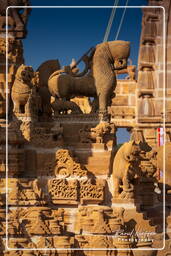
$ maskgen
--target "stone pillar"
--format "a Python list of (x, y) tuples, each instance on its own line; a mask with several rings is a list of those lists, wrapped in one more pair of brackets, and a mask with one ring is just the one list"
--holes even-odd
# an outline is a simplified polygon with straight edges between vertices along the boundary
[[(166, 1), (149, 0), (149, 6), (161, 6), (165, 7), (166, 13), (166, 45), (167, 43), (166, 52), (166, 61), (164, 58), (164, 43), (163, 32), (164, 16), (162, 8), (147, 8), (143, 9), (142, 30), (140, 44), (140, 49), (138, 65), (138, 98), (137, 102), (138, 114), (138, 118), (137, 118), (139, 127), (143, 126), (150, 127), (145, 129), (144, 135), (146, 140), (150, 141), (152, 147), (157, 145), (157, 128), (161, 127), (163, 126), (164, 106), (164, 100), (165, 92), (164, 88), (166, 85), (166, 108), (166, 118), (168, 121), (171, 120), (171, 106), (169, 94), (171, 90), (169, 88), (169, 83), (167, 82), (169, 75), (169, 71), (168, 69), (171, 65), (169, 67), (169, 30), (170, 14), (169, 16), (170, 8), (170, 1), (166, 0)], [(167, 69), (166, 84), (164, 84), (164, 64), (167, 60)], [(153, 134), (153, 140), (148, 138), (148, 134)]]

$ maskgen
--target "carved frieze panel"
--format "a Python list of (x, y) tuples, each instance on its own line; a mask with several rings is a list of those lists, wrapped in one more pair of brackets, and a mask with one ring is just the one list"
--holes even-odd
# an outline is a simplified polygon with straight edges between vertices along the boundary
[(51, 196), (51, 199), (54, 204), (65, 203), (73, 204), (78, 203), (78, 184), (77, 180), (73, 180), (59, 179), (55, 178), (57, 179), (53, 179), (49, 180), (48, 185), (49, 192)]
[(86, 179), (88, 180), (80, 180), (80, 195), (81, 203), (99, 203), (103, 202), (104, 198), (104, 194), (105, 182), (106, 184), (105, 180), (99, 179), (97, 179), (94, 181), (90, 179)]

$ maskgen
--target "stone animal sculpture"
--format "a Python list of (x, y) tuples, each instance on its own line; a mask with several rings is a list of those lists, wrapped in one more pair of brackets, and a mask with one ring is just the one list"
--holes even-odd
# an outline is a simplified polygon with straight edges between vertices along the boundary
[(11, 95), (14, 106), (14, 110), (13, 108), (14, 113), (25, 113), (26, 108), (29, 103), (30, 95), (32, 94), (32, 90), (34, 86), (33, 82), (32, 81), (35, 75), (35, 73), (32, 67), (30, 66), (26, 66), (22, 64), (18, 69), (15, 76), (15, 80), (13, 85)]
[(137, 157), (140, 153), (141, 150), (139, 145), (134, 141), (131, 141), (124, 143), (119, 149), (116, 154), (114, 159), (113, 170), (113, 175), (114, 197), (120, 197), (123, 192), (128, 194), (133, 192), (133, 186), (131, 182), (135, 177), (139, 175), (139, 171)]
[(51, 74), (60, 69), (60, 65), (58, 60), (49, 60), (44, 62), (43, 62), (36, 71), (37, 72), (39, 73), (39, 77), (38, 92), (41, 98), (41, 111), (40, 115), (44, 116), (45, 118), (50, 117), (52, 113), (50, 101), (51, 99), (51, 95), (48, 89), (48, 80)]
[(72, 114), (82, 114), (82, 112), (80, 108), (75, 102), (69, 101), (55, 100), (52, 104), (51, 102), (51, 106), (54, 111), (55, 116), (56, 114), (58, 115), (62, 113), (63, 114), (67, 114), (69, 110)]
[(54, 72), (50, 77), (48, 81), (48, 87), (50, 92), (52, 96), (68, 100), (75, 96), (81, 96), (94, 97), (98, 98), (99, 106), (99, 112), (106, 113), (108, 104), (110, 102), (110, 98), (114, 91), (116, 86), (116, 79), (115, 70), (122, 69), (127, 67), (127, 60), (129, 56), (130, 50), (130, 43), (125, 41), (110, 41), (112, 42), (107, 42), (97, 45), (93, 53), (89, 59), (90, 71), (81, 77), (77, 77), (77, 74), (72, 75), (72, 72), (66, 72), (69, 74), (59, 74), (59, 71)]

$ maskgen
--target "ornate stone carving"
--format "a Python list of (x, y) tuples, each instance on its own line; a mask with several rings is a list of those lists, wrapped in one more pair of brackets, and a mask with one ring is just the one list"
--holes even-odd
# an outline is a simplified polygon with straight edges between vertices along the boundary
[(33, 205), (35, 204), (40, 205), (45, 203), (44, 198), (44, 196), (40, 187), (38, 186), (37, 181), (38, 180), (27, 179), (23, 179), (9, 178), (9, 202), (10, 205), (16, 205), (14, 204), (23, 205)]
[(77, 158), (73, 156), (72, 152), (66, 149), (61, 149), (57, 151), (56, 156), (55, 171), (55, 175), (64, 175), (65, 177), (72, 176), (82, 177), (87, 176), (87, 170), (79, 163)]
[(124, 220), (123, 222), (123, 217), (124, 209), (122, 208), (118, 208), (113, 209), (109, 207), (101, 206), (92, 207), (86, 206), (88, 207), (80, 207), (77, 216), (77, 220), (75, 228), (75, 232), (79, 234), (89, 233), (96, 234), (111, 234), (117, 232), (123, 228)]
[(51, 196), (51, 199), (54, 204), (63, 203), (67, 203), (71, 204), (73, 203), (77, 203), (78, 199), (78, 193), (77, 189), (78, 185), (77, 180), (73, 180), (59, 179), (55, 178), (57, 179), (53, 179), (49, 180), (48, 185), (49, 192)]
[(85, 125), (83, 129), (80, 129), (79, 133), (80, 137), (80, 142), (83, 143), (94, 143), (92, 142), (99, 143), (104, 143), (105, 134), (106, 135), (110, 134), (110, 133), (112, 129), (110, 124), (105, 122), (101, 122), (103, 123), (99, 123), (96, 127), (93, 128), (89, 125)]
[[(13, 63), (17, 64), (15, 65), (20, 65), (23, 61), (23, 46), (21, 41), (13, 38), (8, 38), (8, 56), (9, 66)], [(6, 39), (4, 37), (0, 37), (0, 61), (3, 62), (4, 62), (4, 66), (5, 66), (6, 48)]]
[[(26, 34), (26, 25), (28, 16), (30, 12), (30, 9), (28, 8), (23, 8), (25, 9), (19, 8), (9, 8), (8, 11), (8, 30), (10, 34), (17, 38), (24, 38)], [(11, 0), (5, 1), (7, 0), (2, 0), (0, 10), (0, 33), (5, 33), (6, 29), (6, 8), (9, 6), (29, 6), (29, 0)], [(20, 11), (23, 10), (23, 12)]]
[(99, 203), (103, 202), (104, 198), (104, 194), (105, 182), (106, 184), (105, 180), (99, 179), (97, 179), (94, 181), (90, 179), (86, 179), (84, 180), (80, 180), (80, 195), (81, 203)]

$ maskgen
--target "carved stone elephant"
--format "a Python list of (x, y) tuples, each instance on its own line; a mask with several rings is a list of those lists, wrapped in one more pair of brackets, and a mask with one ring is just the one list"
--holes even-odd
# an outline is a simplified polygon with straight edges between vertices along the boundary
[(127, 60), (129, 56), (130, 50), (130, 43), (125, 41), (112, 41), (110, 42), (105, 42), (97, 45), (93, 54), (90, 61), (90, 71), (85, 75), (81, 77), (72, 76), (72, 74), (59, 74), (58, 72), (54, 72), (50, 77), (48, 81), (48, 87), (50, 92), (52, 96), (63, 99), (70, 100), (74, 96), (80, 96), (97, 97), (99, 105), (99, 112), (106, 113), (108, 104), (109, 104), (111, 95), (113, 96), (113, 92), (116, 86), (116, 79), (115, 70), (123, 69), (127, 67)]

